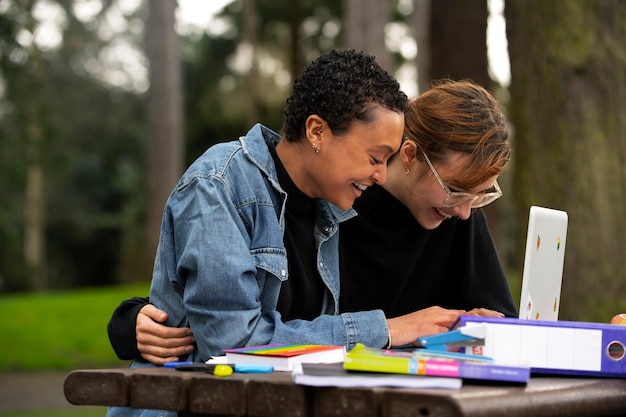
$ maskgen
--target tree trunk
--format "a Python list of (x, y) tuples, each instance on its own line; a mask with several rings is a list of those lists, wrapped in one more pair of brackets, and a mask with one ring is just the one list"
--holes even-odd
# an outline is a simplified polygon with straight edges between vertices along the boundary
[(486, 88), (491, 88), (491, 83), (488, 73), (488, 64), (486, 40), (488, 9), (486, 0), (437, 0), (431, 2), (430, 13), (430, 72), (429, 76), (430, 80), (449, 77), (456, 80), (469, 78)]
[[(30, 62), (28, 66), (30, 94), (34, 99), (24, 111), (25, 122), (23, 129), (27, 145), (27, 154), (26, 185), (24, 207), (24, 258), (28, 273), (32, 280), (30, 284), (35, 291), (42, 291), (48, 289), (48, 280), (45, 251), (45, 215), (46, 209), (45, 186), (45, 175), (42, 158), (44, 123), (41, 116), (45, 113), (45, 101), (43, 95), (43, 65), (41, 53), (34, 41), (30, 49)], [(29, 16), (28, 29), (34, 33), (35, 22), (31, 12), (34, 3), (28, 3)]]
[(244, 39), (250, 50), (250, 57), (251, 63), (250, 68), (246, 76), (246, 80), (249, 97), (246, 101), (248, 105), (247, 114), (247, 118), (248, 126), (251, 127), (259, 121), (259, 76), (256, 59), (257, 60), (256, 52), (258, 45), (257, 46), (258, 19), (256, 5), (256, 0), (244, 0), (244, 4), (243, 8), (244, 14)]
[(431, 40), (430, 27), (431, 21), (430, 16), (431, 4), (431, 0), (414, 0), (414, 7), (413, 12), (410, 17), (410, 22), (416, 42), (418, 46), (418, 52), (416, 59), (418, 93), (419, 94), (427, 90), (431, 81), (430, 74), (430, 68), (431, 54), (430, 50)]
[(32, 138), (28, 138), (30, 151), (32, 153), (26, 173), (26, 183), (24, 223), (25, 232), (24, 235), (24, 258), (32, 280), (32, 288), (36, 291), (41, 291), (47, 289), (48, 284), (45, 261), (45, 217), (44, 172), (39, 156), (41, 147), (39, 138)]
[(626, 245), (623, 235), (626, 228), (626, 120), (623, 116), (626, 103), (626, 2), (607, 0), (572, 0), (565, 2), (554, 0), (537, 1), (508, 1), (505, 10), (511, 67), (511, 119), (515, 126), (513, 183), (515, 195), (518, 266), (522, 264), (523, 250), (529, 205), (537, 205), (567, 210), (569, 217), (560, 319), (608, 322), (612, 315), (626, 311)]
[(176, 0), (148, 1), (149, 10), (146, 28), (146, 46), (147, 56), (150, 62), (150, 87), (147, 102), (147, 139), (148, 185), (147, 231), (146, 259), (152, 262), (159, 239), (160, 225), (165, 202), (182, 173), (184, 160), (184, 146), (182, 108), (182, 86), (178, 36), (175, 31), (175, 18)]
[(288, 22), (289, 26), (290, 41), (289, 48), (289, 70), (291, 75), (291, 79), (294, 80), (298, 77), (307, 63), (301, 45), (301, 35), (300, 30), (302, 22), (306, 16), (302, 9), (302, 3), (295, 1), (293, 1), (288, 4), (290, 17)]
[(385, 44), (385, 25), (390, 21), (391, 3), (387, 1), (375, 0), (344, 0), (344, 34), (346, 47), (349, 47), (362, 50), (367, 53), (376, 57), (376, 62), (392, 74), (395, 70), (391, 58)]

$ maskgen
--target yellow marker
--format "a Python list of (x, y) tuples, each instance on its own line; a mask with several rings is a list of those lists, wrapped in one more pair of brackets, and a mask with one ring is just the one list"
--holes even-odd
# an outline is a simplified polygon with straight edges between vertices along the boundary
[(230, 376), (233, 372), (233, 368), (228, 365), (220, 364), (215, 366), (213, 373), (216, 376), (223, 377)]

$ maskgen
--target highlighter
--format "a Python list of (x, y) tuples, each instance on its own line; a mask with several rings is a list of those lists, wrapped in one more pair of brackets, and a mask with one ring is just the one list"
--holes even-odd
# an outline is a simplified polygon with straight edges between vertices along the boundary
[(233, 371), (239, 373), (268, 373), (273, 372), (274, 369), (272, 365), (260, 364), (224, 364), (188, 363), (183, 363), (174, 366), (177, 371), (201, 371), (211, 373), (217, 376), (227, 376), (233, 373)]

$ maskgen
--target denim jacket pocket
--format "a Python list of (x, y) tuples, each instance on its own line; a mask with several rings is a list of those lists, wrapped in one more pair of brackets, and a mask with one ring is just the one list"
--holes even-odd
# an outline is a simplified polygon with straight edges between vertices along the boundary
[(275, 276), (282, 281), (286, 281), (289, 275), (288, 270), (287, 255), (285, 250), (280, 250), (256, 250), (251, 253), (253, 257), (256, 266), (266, 271)]

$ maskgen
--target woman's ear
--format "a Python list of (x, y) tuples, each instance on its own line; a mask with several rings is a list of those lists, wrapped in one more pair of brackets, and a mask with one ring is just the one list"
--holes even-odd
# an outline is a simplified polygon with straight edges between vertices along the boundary
[(415, 143), (411, 140), (405, 140), (402, 144), (399, 152), (404, 168), (410, 170), (414, 163), (416, 158), (417, 147)]
[(315, 141), (319, 142), (328, 126), (323, 118), (315, 114), (308, 117), (305, 123), (305, 129), (306, 137), (310, 142)]

